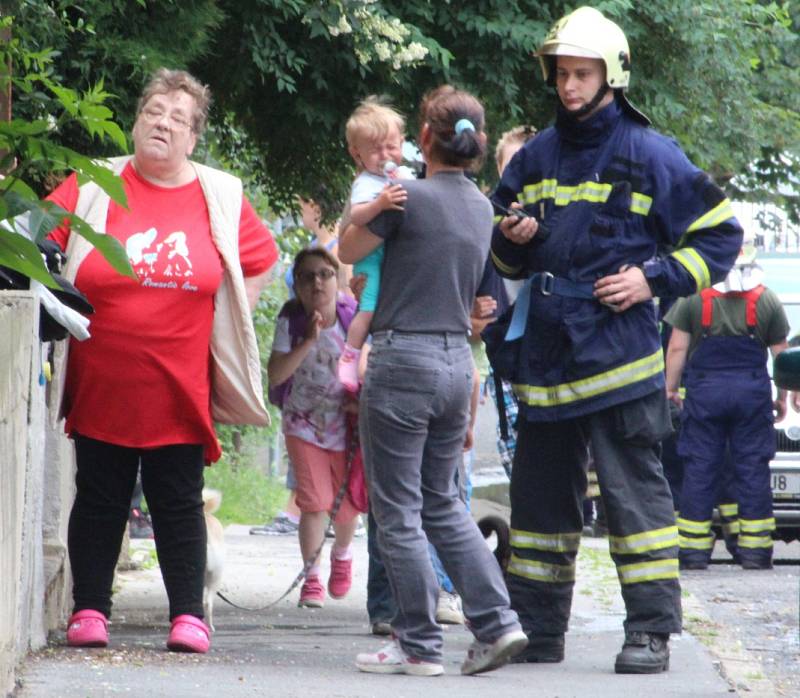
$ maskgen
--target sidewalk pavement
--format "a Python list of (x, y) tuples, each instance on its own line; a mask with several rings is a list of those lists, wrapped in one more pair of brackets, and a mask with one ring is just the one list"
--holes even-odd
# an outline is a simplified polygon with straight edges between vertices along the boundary
[[(356, 653), (379, 649), (386, 640), (370, 635), (365, 608), (367, 559), (365, 538), (356, 539), (353, 588), (345, 600), (327, 600), (324, 609), (297, 608), (298, 589), (272, 609), (259, 612), (239, 611), (217, 598), (214, 615), (216, 630), (209, 655), (170, 654), (164, 646), (168, 630), (167, 603), (158, 568), (119, 573), (108, 649), (77, 649), (66, 648), (64, 632), (55, 633), (48, 648), (30, 657), (22, 668), (19, 698), (131, 695), (183, 697), (196, 696), (380, 696), (471, 697), (548, 696), (589, 698), (628, 695), (712, 697), (733, 695), (705, 647), (688, 633), (673, 637), (670, 671), (651, 676), (618, 676), (613, 673), (614, 657), (621, 647), (623, 610), (614, 569), (609, 560), (606, 540), (584, 538), (578, 565), (578, 577), (565, 660), (562, 664), (512, 665), (475, 677), (462, 677), (458, 670), (473, 636), (462, 626), (445, 627), (444, 677), (427, 678), (360, 673), (353, 664)], [(281, 596), (301, 567), (296, 536), (249, 536), (247, 526), (233, 525), (226, 529), (227, 557), (224, 593), (239, 605), (259, 607)], [(476, 500), (473, 507), (477, 517), (496, 505)], [(327, 577), (329, 544), (323, 554), (323, 574)]]

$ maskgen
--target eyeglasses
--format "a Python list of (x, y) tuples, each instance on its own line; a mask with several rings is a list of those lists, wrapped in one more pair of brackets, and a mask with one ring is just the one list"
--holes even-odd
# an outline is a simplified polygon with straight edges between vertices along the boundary
[(301, 271), (296, 274), (297, 281), (303, 284), (310, 284), (314, 282), (316, 278), (325, 281), (332, 279), (336, 274), (335, 270), (328, 268), (324, 268), (315, 272), (313, 271)]
[(142, 110), (141, 115), (146, 122), (150, 124), (154, 124), (160, 122), (166, 115), (171, 130), (180, 131), (192, 128), (192, 124), (181, 115), (174, 113), (168, 113), (163, 110), (150, 107)]

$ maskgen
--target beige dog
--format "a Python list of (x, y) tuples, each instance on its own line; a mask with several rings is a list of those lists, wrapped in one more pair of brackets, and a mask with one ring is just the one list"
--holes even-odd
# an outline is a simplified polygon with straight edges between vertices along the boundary
[(216, 630), (213, 624), (213, 604), (217, 591), (221, 588), (225, 561), (225, 553), (224, 530), (219, 520), (212, 514), (220, 508), (222, 497), (221, 492), (211, 489), (204, 489), (202, 494), (204, 503), (204, 511), (207, 533), (207, 558), (204, 582), (203, 598), (205, 621), (212, 631)]

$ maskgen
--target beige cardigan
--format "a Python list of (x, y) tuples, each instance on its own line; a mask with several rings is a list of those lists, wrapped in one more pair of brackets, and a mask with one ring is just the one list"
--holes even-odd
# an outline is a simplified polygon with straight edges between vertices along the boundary
[[(264, 403), (259, 353), (239, 259), (238, 234), (242, 200), (242, 184), (238, 178), (218, 170), (192, 162), (207, 202), (212, 239), (220, 255), (223, 265), (223, 278), (214, 300), (214, 316), (210, 343), (211, 355), (211, 394), (212, 416), (215, 421), (227, 424), (268, 425), (270, 418)], [(89, 223), (96, 232), (105, 233), (110, 197), (94, 182), (81, 186), (75, 213)], [(61, 417), (68, 341), (56, 343), (53, 381), (50, 398), (51, 415), (56, 421)], [(83, 237), (71, 232), (66, 251), (68, 258), (63, 275), (70, 281), (75, 280), (79, 266), (93, 248)], [(109, 159), (111, 169), (119, 175), (130, 160), (131, 155)]]

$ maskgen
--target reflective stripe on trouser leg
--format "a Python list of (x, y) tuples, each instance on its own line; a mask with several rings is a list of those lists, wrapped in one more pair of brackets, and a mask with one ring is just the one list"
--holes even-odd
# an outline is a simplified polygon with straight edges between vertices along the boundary
[(578, 420), (544, 424), (527, 422), (523, 417), (518, 424), (518, 438), (511, 480), (511, 537), (512, 557), (508, 568), (507, 583), (512, 605), (519, 615), (524, 630), (529, 634), (560, 634), (567, 630), (575, 576), (575, 559), (579, 546), (582, 527), (582, 501), (586, 486), (587, 442), (582, 422)]
[(678, 516), (677, 525), (679, 536), (680, 559), (685, 562), (695, 562), (705, 564), (709, 561), (714, 547), (715, 537), (711, 529), (712, 520), (694, 521)]
[(672, 497), (657, 455), (658, 443), (670, 429), (668, 411), (662, 390), (637, 400), (607, 409), (588, 417), (593, 454), (609, 528), (609, 548), (617, 569), (627, 613), (625, 630), (670, 633), (681, 631), (680, 588), (678, 566), (678, 531), (675, 520)]
[(732, 556), (738, 557), (738, 536), (740, 528), (738, 517), (738, 504), (734, 502), (729, 502), (720, 502), (717, 506), (724, 540), (726, 548)]
[(738, 539), (738, 547), (740, 560), (756, 562), (760, 564), (768, 564), (772, 558), (773, 546), (772, 533), (776, 527), (774, 517), (757, 520), (739, 519), (740, 533)]

